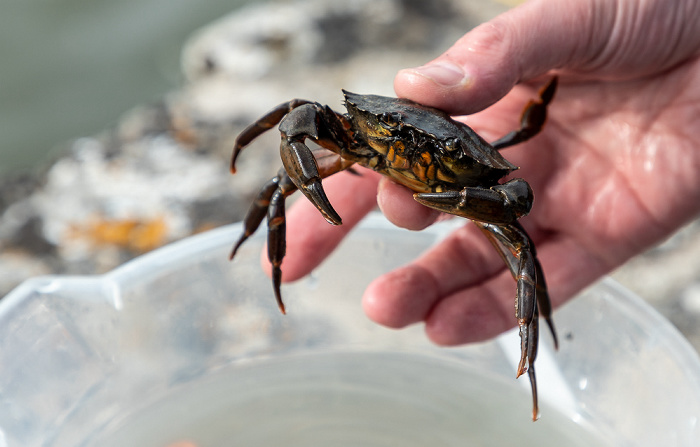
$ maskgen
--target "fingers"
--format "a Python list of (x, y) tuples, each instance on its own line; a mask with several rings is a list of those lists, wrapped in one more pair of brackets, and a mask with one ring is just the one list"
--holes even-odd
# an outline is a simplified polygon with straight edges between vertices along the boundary
[(615, 14), (604, 14), (603, 9), (614, 9), (614, 2), (563, 1), (535, 0), (524, 4), (505, 13), (491, 21), (475, 28), (454, 44), (447, 52), (422, 67), (406, 69), (399, 72), (395, 80), (394, 87), (398, 96), (410, 98), (421, 103), (442, 109), (452, 114), (470, 114), (488, 107), (509, 92), (516, 83), (541, 75), (555, 68), (578, 66), (591, 59), (605, 42), (614, 24)]
[[(363, 297), (363, 307), (368, 316), (376, 322), (390, 327), (397, 328), (425, 320), (436, 305), (445, 298), (461, 290), (477, 285), (504, 268), (503, 262), (490, 244), (472, 223), (466, 225), (452, 232), (446, 239), (414, 261), (404, 267), (378, 278), (367, 289)], [(514, 294), (514, 289), (508, 296), (512, 298)]]
[(700, 19), (700, 3), (690, 0), (652, 0), (645, 2), (625, 0), (598, 1), (586, 0), (531, 0), (470, 31), (441, 56), (421, 67), (406, 69), (399, 72), (394, 83), (396, 94), (441, 109), (453, 114), (470, 114), (488, 107), (509, 92), (514, 85), (555, 70), (580, 77), (600, 79), (637, 79), (667, 70), (695, 55), (700, 42), (697, 24)]
[[(469, 224), (453, 233), (447, 239), (413, 262), (375, 280), (367, 289), (363, 298), (363, 309), (374, 322), (393, 328), (400, 328), (424, 321), (426, 333), (433, 342), (442, 345), (455, 345), (486, 340), (516, 326), (514, 303), (516, 284), (497, 253), (473, 225)], [(548, 287), (553, 306), (558, 307), (612, 267), (593, 255), (572, 240), (550, 235), (546, 240), (537, 240), (539, 257), (547, 276)]]
[[(304, 198), (297, 200), (287, 213), (286, 219), (287, 231), (287, 250), (282, 265), (282, 281), (293, 281), (299, 279), (309, 273), (325, 259), (341, 241), (346, 234), (369, 212), (376, 207), (376, 194), (379, 175), (369, 170), (359, 169), (361, 176), (345, 172), (340, 173), (323, 181), (324, 188), (328, 198), (342, 219), (343, 224), (338, 226), (330, 225), (310, 202)], [(265, 269), (269, 270), (269, 261), (263, 256), (261, 261)]]
[(425, 331), (430, 340), (439, 345), (450, 346), (486, 340), (492, 338), (509, 329), (516, 326), (517, 322), (514, 313), (514, 304), (515, 284), (509, 272), (504, 271), (476, 287), (461, 290), (438, 301), (425, 320)]
[(377, 204), (383, 213), (391, 222), (400, 227), (412, 230), (421, 230), (427, 227), (434, 222), (440, 216), (439, 212), (420, 204), (413, 199), (414, 192), (402, 186), (397, 184), (385, 177), (380, 180), (377, 198)]

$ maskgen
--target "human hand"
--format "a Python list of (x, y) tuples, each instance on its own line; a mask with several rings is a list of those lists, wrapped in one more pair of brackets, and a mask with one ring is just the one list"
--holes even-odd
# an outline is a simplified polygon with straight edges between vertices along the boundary
[[(536, 196), (531, 214), (520, 221), (534, 240), (555, 307), (631, 257), (667, 237), (700, 211), (700, 136), (695, 131), (700, 118), (700, 35), (695, 31), (700, 18), (700, 4), (694, 0), (611, 1), (575, 0), (535, 0), (512, 10), (468, 33), (445, 53), (422, 68), (401, 71), (394, 82), (397, 94), (457, 115), (479, 112), (461, 119), (490, 141), (518, 127), (519, 114), (551, 71), (559, 74), (559, 89), (549, 109), (549, 118), (542, 134), (502, 153), (521, 170), (515, 173), (529, 182)], [(378, 278), (367, 289), (363, 298), (364, 311), (376, 322), (398, 328), (424, 320), (428, 336), (438, 344), (457, 344), (489, 338), (515, 325), (513, 306), (515, 284), (499, 256), (472, 224), (466, 224), (424, 255), (401, 268)], [(288, 248), (283, 267), (285, 280), (296, 280), (316, 266), (375, 204), (375, 195), (382, 211), (395, 225), (418, 230), (434, 222), (440, 215), (413, 201), (412, 192), (365, 170), (362, 177), (342, 173), (324, 181), (326, 192), (345, 223), (339, 227), (330, 227), (312, 205), (301, 199), (287, 216)]]

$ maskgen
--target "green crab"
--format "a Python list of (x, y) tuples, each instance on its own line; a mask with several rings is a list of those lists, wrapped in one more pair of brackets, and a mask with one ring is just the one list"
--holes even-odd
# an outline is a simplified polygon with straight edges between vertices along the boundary
[[(498, 150), (523, 142), (539, 133), (546, 121), (547, 107), (556, 92), (557, 80), (556, 76), (539, 91), (539, 98), (527, 104), (521, 118), (521, 127), (492, 143), (487, 142), (468, 126), (451, 118), (445, 112), (404, 99), (344, 92), (347, 114), (341, 114), (319, 103), (297, 99), (279, 105), (244, 130), (235, 142), (231, 164), (232, 173), (241, 150), (262, 133), (278, 124), (281, 135), (280, 152), (283, 166), (276, 176), (265, 184), (244, 219), (244, 231), (231, 253), (232, 260), (241, 245), (258, 227), (266, 216), (268, 225), (268, 257), (272, 266), (273, 289), (280, 311), (285, 312), (281, 294), (281, 264), (286, 252), (285, 198), (299, 189), (316, 207), (330, 224), (339, 225), (343, 222), (324, 193), (322, 179), (358, 164), (378, 172), (415, 191), (414, 199), (425, 206), (472, 220), (482, 231), (506, 263), (516, 282), (515, 312), (521, 340), (521, 356), (517, 370), (517, 377), (528, 371), (533, 399), (533, 421), (538, 415), (537, 387), (534, 364), (537, 353), (539, 333), (538, 322), (540, 314), (546, 320), (557, 346), (557, 339), (551, 317), (551, 307), (543, 272), (530, 237), (518, 222), (519, 218), (528, 214), (533, 204), (533, 193), (526, 180), (515, 178), (501, 183), (501, 179), (518, 168), (506, 160)], [(321, 147), (313, 150), (304, 143), (308, 138)]]

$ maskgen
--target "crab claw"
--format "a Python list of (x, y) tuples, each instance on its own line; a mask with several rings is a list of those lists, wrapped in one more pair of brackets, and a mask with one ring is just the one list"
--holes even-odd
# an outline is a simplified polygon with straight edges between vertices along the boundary
[(342, 219), (335, 210), (330, 203), (319, 179), (307, 185), (300, 189), (304, 194), (316, 207), (323, 216), (327, 222), (333, 225), (342, 225)]
[(334, 225), (338, 225), (342, 224), (342, 220), (331, 204), (326, 195), (322, 185), (317, 163), (311, 150), (302, 142), (292, 139), (288, 139), (282, 143), (282, 160), (287, 173), (294, 184), (315, 206), (327, 221)]
[(420, 193), (414, 194), (414, 199), (424, 205), (448, 213), (464, 217), (473, 220), (497, 224), (508, 224), (512, 223), (529, 212), (532, 206), (533, 196), (531, 188), (523, 179), (515, 178), (505, 183), (495, 185), (491, 187), (464, 187), (461, 191), (452, 190), (430, 193)]
[(430, 193), (420, 193), (414, 194), (414, 199), (423, 205), (437, 210), (446, 213), (486, 222), (497, 223), (508, 223), (513, 220), (510, 216), (504, 217), (499, 216), (507, 212), (500, 204), (503, 200), (502, 196), (491, 189), (474, 187), (475, 188), (465, 188), (460, 191), (449, 191)]

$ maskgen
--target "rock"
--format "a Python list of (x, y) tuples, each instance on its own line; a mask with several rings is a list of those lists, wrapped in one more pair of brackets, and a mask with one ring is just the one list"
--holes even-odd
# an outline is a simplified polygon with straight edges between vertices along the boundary
[(451, 35), (446, 32), (449, 28), (469, 28), (470, 16), (456, 13), (455, 2), (447, 0), (434, 1), (429, 3), (412, 0), (358, 0), (339, 2), (328, 2), (324, 0), (309, 0), (292, 2), (272, 2), (250, 5), (220, 20), (198, 32), (185, 46), (182, 59), (183, 71), (188, 80), (193, 81), (216, 73), (239, 79), (256, 79), (303, 65), (311, 66), (344, 61), (368, 49), (385, 52), (402, 51), (430, 51), (446, 43)]

